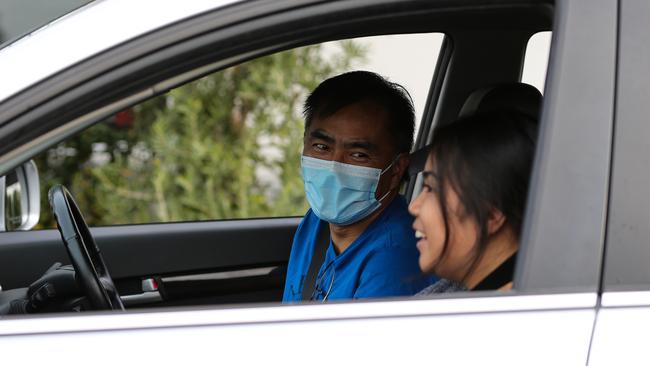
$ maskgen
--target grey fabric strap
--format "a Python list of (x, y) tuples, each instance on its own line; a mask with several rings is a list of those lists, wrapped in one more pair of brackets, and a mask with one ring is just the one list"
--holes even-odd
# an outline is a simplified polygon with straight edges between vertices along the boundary
[(323, 263), (325, 255), (329, 245), (330, 239), (329, 227), (326, 221), (321, 220), (319, 226), (315, 244), (314, 251), (307, 274), (305, 278), (302, 294), (302, 301), (310, 301), (314, 291), (316, 279), (319, 271)]

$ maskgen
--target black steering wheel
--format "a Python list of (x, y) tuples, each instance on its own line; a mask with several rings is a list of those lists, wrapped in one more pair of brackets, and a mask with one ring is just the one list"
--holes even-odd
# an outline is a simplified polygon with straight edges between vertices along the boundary
[(83, 217), (73, 198), (66, 188), (61, 185), (56, 185), (49, 190), (48, 197), (64, 244), (76, 273), (76, 277), (79, 285), (95, 310), (124, 310), (124, 306), (107, 269), (106, 265)]

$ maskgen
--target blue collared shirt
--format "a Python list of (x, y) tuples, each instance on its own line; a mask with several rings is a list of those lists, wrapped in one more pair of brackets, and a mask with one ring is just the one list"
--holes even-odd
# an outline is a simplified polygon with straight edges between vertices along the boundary
[[(414, 295), (438, 279), (421, 273), (418, 263), (418, 254), (414, 232), (411, 227), (413, 218), (408, 214), (406, 200), (401, 196), (397, 196), (390, 204), (343, 253), (337, 255), (331, 240), (316, 281), (313, 300), (335, 300)], [(284, 303), (302, 301), (302, 290), (316, 244), (318, 229), (321, 221), (310, 209), (301, 222), (294, 237), (288, 268), (283, 298)]]

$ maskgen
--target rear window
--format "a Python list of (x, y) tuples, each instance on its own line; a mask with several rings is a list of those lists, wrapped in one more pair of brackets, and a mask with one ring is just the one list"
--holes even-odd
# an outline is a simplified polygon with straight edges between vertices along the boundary
[(534, 86), (543, 94), (544, 90), (551, 40), (552, 32), (548, 31), (535, 33), (529, 40), (525, 55), (521, 78), (521, 82)]

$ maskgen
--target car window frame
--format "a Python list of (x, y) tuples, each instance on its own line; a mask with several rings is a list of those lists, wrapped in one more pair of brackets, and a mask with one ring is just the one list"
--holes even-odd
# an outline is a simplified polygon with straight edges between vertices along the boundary
[[(616, 73), (616, 59), (618, 23), (618, 2), (614, 0), (580, 1), (557, 1), (545, 91), (545, 98), (542, 109), (540, 130), (522, 236), (522, 245), (515, 274), (514, 287), (525, 293), (542, 293), (551, 291), (570, 292), (580, 291), (599, 292), (605, 236), (605, 217), (607, 213)], [(589, 92), (585, 92), (585, 80), (591, 80)], [(562, 221), (557, 219), (559, 214), (563, 215)]]
[[(369, 4), (378, 5), (374, 10), (381, 14), (381, 5), (368, 0), (361, 2), (344, 1), (291, 10), (273, 15), (285, 30), (290, 25), (311, 23), (320, 17), (330, 18), (333, 9), (347, 15), (337, 22), (330, 19), (328, 31), (326, 38), (322, 30), (306, 32), (300, 35), (286, 33), (264, 48), (249, 39), (246, 46), (253, 48), (247, 52), (241, 45), (215, 57), (218, 61), (211, 63), (182, 65), (194, 67), (182, 74), (180, 66), (164, 72), (176, 73), (142, 90), (142, 82), (128, 87), (135, 92), (129, 96), (125, 89), (121, 89), (120, 98), (110, 95), (92, 103), (79, 103), (78, 109), (55, 116), (61, 105), (71, 105), (72, 101), (91, 90), (90, 96), (95, 96), (108, 87), (115, 86), (124, 74), (129, 74), (131, 78), (141, 75), (147, 70), (146, 63), (160, 66), (161, 58), (168, 63), (175, 60), (169, 53), (185, 54), (191, 42), (177, 43), (169, 49), (135, 60), (98, 77), (88, 77), (99, 72), (104, 62), (124, 49), (133, 49), (156, 36), (143, 37), (100, 55), (87, 64), (79, 65), (53, 77), (37, 88), (22, 93), (18, 99), (45, 93), (49, 102), (4, 123), (0, 129), (0, 138), (6, 137), (30, 124), (36, 125), (50, 117), (49, 126), (51, 135), (40, 135), (56, 140), (85, 127), (113, 112), (215, 70), (265, 54), (305, 44), (344, 37), (367, 35), (372, 30), (412, 31), (425, 30), (415, 23), (404, 24), (404, 19), (391, 14), (392, 24), (380, 23), (377, 13), (367, 18)], [(613, 82), (613, 61), (607, 58), (575, 76), (569, 71), (577, 71), (573, 61), (564, 56), (570, 52), (571, 56), (586, 59), (609, 51), (611, 44), (593, 48), (597, 36), (613, 37), (616, 27), (598, 27), (599, 24), (613, 25), (616, 16), (611, 14), (612, 0), (599, 0), (604, 6), (595, 10), (583, 0), (572, 2), (558, 1), (555, 9), (554, 41), (552, 46), (548, 89), (550, 98), (544, 105), (541, 124), (543, 129), (536, 160), (534, 179), (542, 179), (556, 187), (564, 182), (561, 168), (569, 163), (584, 166), (603, 156), (599, 151), (587, 150), (567, 161), (563, 158), (566, 151), (558, 142), (583, 135), (575, 128), (567, 130), (554, 121), (580, 115), (594, 101), (603, 102), (611, 92), (606, 86)], [(541, 183), (535, 181), (531, 189), (520, 262), (515, 277), (517, 293), (595, 291), (598, 285), (602, 241), (598, 238), (599, 229), (606, 202), (594, 202), (591, 194), (607, 186), (608, 169), (603, 170), (601, 161), (596, 167), (594, 188), (579, 192), (571, 199), (561, 201), (548, 197), (552, 193)], [(574, 103), (567, 104), (557, 93), (567, 88), (577, 93), (572, 83), (584, 75), (585, 71), (599, 79), (598, 95), (582, 100), (576, 112)], [(549, 266), (548, 258), (567, 241), (579, 244), (565, 260), (570, 261), (581, 260), (580, 265), (570, 269), (560, 265)], [(554, 213), (561, 210), (573, 213), (577, 222), (589, 228), (576, 233), (566, 230), (554, 230)], [(0, 153), (0, 171), (4, 171), (38, 151), (38, 147), (29, 146), (6, 158), (11, 147), (3, 147)], [(214, 45), (214, 37), (236, 44), (232, 27), (201, 34), (193, 42)], [(591, 111), (586, 115), (602, 116), (603, 120), (596, 130), (592, 129), (594, 136), (607, 140), (611, 135), (611, 119), (607, 120), (611, 105), (601, 103), (606, 113)], [(57, 81), (81, 70), (87, 73), (75, 79), (79, 85), (65, 92), (53, 86)], [(405, 2), (404, 10), (412, 17), (413, 11), (408, 5), (418, 9), (420, 16), (427, 8), (431, 14), (449, 16), (449, 9), (430, 9), (418, 2)], [(263, 29), (271, 19), (264, 19), (238, 25), (237, 34), (249, 34), (242, 29)], [(584, 202), (593, 203), (593, 214), (582, 218), (580, 207)], [(589, 7), (599, 18), (580, 17), (580, 10)], [(583, 25), (583, 29), (597, 28), (601, 33), (591, 30), (592, 34), (577, 32), (575, 23)], [(211, 13), (190, 21), (198, 24), (218, 15)], [(157, 37), (169, 36), (177, 27), (159, 30)], [(54, 130), (70, 119), (68, 131)], [(565, 132), (561, 138), (550, 139), (550, 134)], [(545, 237), (539, 231), (543, 227), (550, 228)], [(537, 204), (543, 206), (543, 212), (536, 211)], [(427, 31), (441, 31), (441, 28), (427, 28)], [(561, 166), (557, 172), (552, 172), (555, 165)], [(608, 77), (601, 81), (603, 70)], [(589, 254), (588, 260), (584, 260), (584, 252)], [(576, 50), (567, 51), (569, 44)], [(582, 275), (581, 271), (589, 272), (588, 276)], [(48, 86), (54, 88), (47, 94)], [(466, 5), (475, 3), (467, 0)], [(98, 105), (104, 106), (96, 111)], [(393, 2), (386, 0), (382, 4)]]

